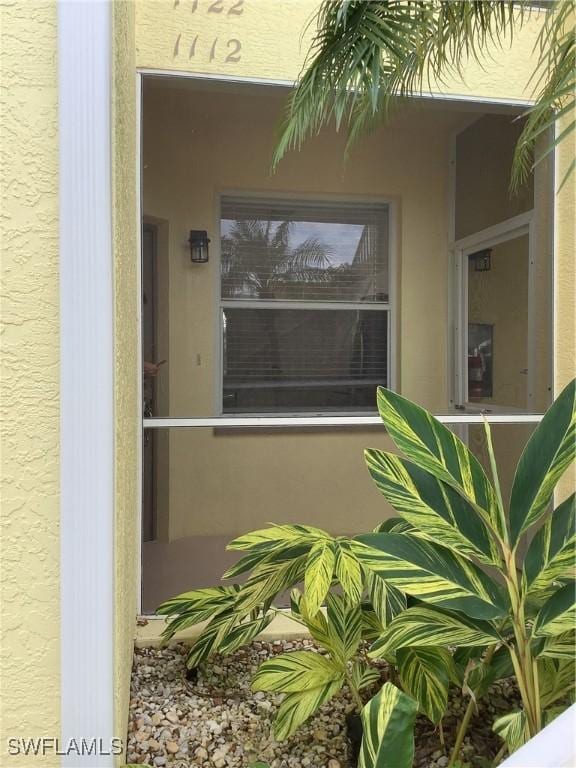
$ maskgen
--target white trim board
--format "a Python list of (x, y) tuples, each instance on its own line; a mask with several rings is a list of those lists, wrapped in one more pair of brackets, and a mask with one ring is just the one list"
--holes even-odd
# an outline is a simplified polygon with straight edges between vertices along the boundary
[[(255, 428), (277, 428), (300, 429), (310, 427), (329, 427), (333, 428), (354, 427), (370, 427), (379, 426), (384, 432), (385, 428), (379, 416), (341, 415), (335, 414), (316, 416), (280, 416), (266, 417), (262, 416), (199, 418), (144, 418), (143, 423), (144, 429), (181, 428), (240, 429)], [(543, 414), (519, 414), (468, 412), (459, 411), (452, 414), (435, 415), (441, 423), (450, 425), (482, 424), (485, 420), (493, 424), (519, 424), (538, 423), (543, 419)]]
[[(136, 67), (139, 75), (158, 78), (195, 80), (199, 82), (208, 82), (253, 85), (258, 86), (284, 88), (294, 88), (295, 80), (276, 78), (266, 78), (254, 76), (239, 76), (220, 73), (214, 74), (181, 70), (174, 70), (144, 67)], [(512, 109), (517, 108), (528, 108), (534, 104), (534, 99), (520, 99), (516, 98), (476, 96), (471, 94), (449, 94), (437, 92), (424, 92), (410, 97), (415, 100), (457, 102), (479, 105), (486, 105), (499, 106)]]
[[(63, 750), (70, 739), (102, 739), (102, 751), (111, 750), (114, 725), (114, 590), (113, 579), (114, 551), (114, 358), (111, 187), (111, 77), (112, 73), (111, 4), (107, 2), (70, 2), (58, 0), (58, 55), (60, 215), (61, 420), (61, 736)], [(112, 768), (114, 758), (109, 754), (63, 755), (61, 764), (67, 768)]]

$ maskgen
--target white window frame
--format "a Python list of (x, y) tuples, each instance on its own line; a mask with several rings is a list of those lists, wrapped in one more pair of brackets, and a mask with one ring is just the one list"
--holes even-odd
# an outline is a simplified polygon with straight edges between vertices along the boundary
[[(455, 332), (454, 377), (454, 388), (457, 407), (474, 412), (483, 410), (482, 404), (472, 403), (468, 400), (468, 379), (467, 360), (468, 338), (468, 256), (481, 249), (491, 248), (514, 239), (525, 236), (529, 237), (528, 266), (528, 324), (527, 357), (528, 374), (527, 379), (527, 411), (531, 412), (534, 399), (534, 351), (532, 342), (534, 335), (535, 252), (534, 243), (534, 211), (530, 210), (485, 229), (465, 237), (455, 243), (456, 294), (454, 301), (456, 316)], [(485, 408), (500, 413), (506, 412), (507, 408), (495, 403)]]
[[(216, 224), (214, 229), (217, 248), (215, 279), (215, 290), (217, 313), (215, 348), (217, 361), (214, 386), (216, 397), (213, 410), (222, 421), (220, 426), (228, 426), (222, 422), (242, 418), (241, 414), (224, 413), (223, 404), (224, 376), (223, 309), (245, 309), (340, 310), (381, 311), (387, 313), (387, 386), (393, 390), (396, 384), (397, 350), (395, 313), (396, 309), (396, 204), (391, 198), (354, 195), (322, 195), (306, 193), (275, 191), (220, 190), (216, 196)], [(221, 222), (222, 200), (227, 197), (242, 198), (249, 200), (262, 200), (269, 199), (277, 201), (332, 204), (336, 210), (340, 206), (367, 205), (372, 204), (385, 206), (387, 210), (388, 301), (369, 303), (355, 302), (275, 300), (223, 299), (221, 293)], [(272, 418), (293, 419), (313, 425), (311, 420), (319, 418), (342, 419), (361, 417), (365, 411), (345, 410), (332, 411), (321, 409), (318, 413), (291, 411), (274, 414)], [(264, 418), (256, 412), (245, 417)]]

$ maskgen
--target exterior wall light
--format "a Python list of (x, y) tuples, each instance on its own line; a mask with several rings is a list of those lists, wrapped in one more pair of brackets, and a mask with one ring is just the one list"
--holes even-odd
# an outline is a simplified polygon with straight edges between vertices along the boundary
[(188, 242), (190, 246), (191, 263), (206, 263), (209, 259), (209, 239), (205, 230), (191, 230)]
[(491, 257), (492, 249), (488, 248), (471, 254), (470, 259), (472, 260), (474, 267), (474, 271), (479, 272), (483, 272), (490, 271), (491, 267)]

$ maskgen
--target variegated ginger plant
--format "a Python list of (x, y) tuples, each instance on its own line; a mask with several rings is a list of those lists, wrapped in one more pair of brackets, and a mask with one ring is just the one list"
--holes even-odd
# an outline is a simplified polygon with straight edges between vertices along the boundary
[[(230, 653), (259, 634), (275, 615), (274, 599), (302, 581), (305, 593), (292, 592), (292, 616), (307, 627), (326, 653), (301, 652), (285, 654), (263, 664), (254, 681), (255, 688), (286, 693), (276, 721), (276, 736), (286, 738), (347, 682), (361, 710), (360, 690), (375, 681), (373, 671), (356, 657), (361, 637), (375, 639), (370, 654), (396, 665), (402, 692), (389, 682), (363, 709), (364, 735), (359, 768), (381, 768), (392, 755), (395, 768), (410, 768), (413, 756), (412, 724), (418, 709), (437, 725), (445, 714), (450, 682), (459, 684), (472, 695), (450, 762), (456, 759), (476, 698), (484, 694), (495, 679), (515, 674), (524, 707), (503, 717), (493, 725), (512, 751), (543, 726), (574, 687), (574, 493), (550, 514), (549, 507), (557, 481), (574, 458), (575, 420), (574, 381), (560, 395), (533, 434), (519, 462), (508, 511), (504, 508), (488, 423), (485, 427), (493, 482), (467, 447), (425, 410), (389, 390), (378, 390), (378, 407), (388, 433), (405, 456), (367, 450), (367, 465), (379, 488), (401, 516), (380, 525), (374, 533), (348, 540), (305, 525), (275, 525), (235, 539), (228, 548), (245, 553), (223, 578), (249, 574), (244, 584), (195, 590), (168, 601), (158, 611), (172, 617), (164, 635), (168, 639), (184, 627), (209, 620), (189, 654), (187, 664), (193, 668), (216, 652)], [(543, 522), (522, 559), (523, 539)], [(338, 584), (341, 596), (330, 592)], [(319, 608), (327, 601), (326, 614)], [(406, 594), (413, 603), (407, 609)]]
[[(399, 662), (403, 653), (448, 646), (459, 649), (448, 664), (439, 664), (443, 678), (452, 674), (451, 665), (458, 662), (467, 687), (482, 692), (490, 681), (507, 670), (514, 673), (522, 700), (522, 708), (501, 718), (493, 725), (512, 751), (538, 732), (558, 711), (558, 707), (574, 689), (575, 665), (575, 493), (550, 511), (556, 484), (575, 458), (576, 436), (575, 384), (573, 380), (561, 393), (533, 433), (522, 454), (514, 478), (508, 508), (502, 497), (489, 424), (485, 423), (491, 482), (478, 460), (454, 434), (423, 409), (395, 393), (381, 388), (378, 393), (379, 412), (390, 436), (404, 456), (373, 450), (366, 451), (367, 467), (380, 490), (402, 518), (402, 529), (357, 536), (354, 552), (365, 567), (419, 602), (393, 619), (371, 649), (372, 657), (395, 655)], [(445, 687), (441, 680), (429, 685), (422, 695), (435, 697), (440, 708)], [(462, 737), (474, 705), (471, 701), (450, 763), (456, 759)]]

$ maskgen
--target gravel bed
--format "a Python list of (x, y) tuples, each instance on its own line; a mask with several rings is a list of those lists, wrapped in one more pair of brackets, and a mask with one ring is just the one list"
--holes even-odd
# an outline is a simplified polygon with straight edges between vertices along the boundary
[[(273, 717), (282, 696), (250, 691), (250, 680), (262, 661), (278, 653), (315, 647), (310, 640), (256, 642), (228, 657), (217, 657), (195, 675), (186, 674), (185, 658), (188, 648), (180, 643), (163, 649), (143, 648), (135, 651), (133, 664), (127, 754), (128, 762), (146, 763), (159, 768), (246, 768), (255, 760), (267, 761), (272, 768), (348, 768), (349, 760), (345, 716), (354, 709), (346, 689), (322, 708), (290, 739), (281, 743), (275, 741), (272, 731)], [(491, 731), (491, 722), (497, 714), (509, 711), (517, 706), (517, 693), (508, 681), (502, 681), (492, 689), (472, 721), (462, 754), (472, 768), (486, 768), (502, 743)], [(445, 768), (456, 728), (467, 702), (455, 691), (451, 697), (449, 711), (444, 721), (445, 750), (440, 747), (439, 735), (427, 719), (419, 717), (417, 722), (415, 768)]]

